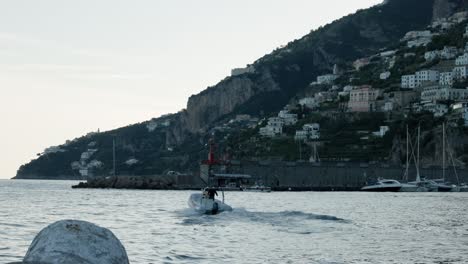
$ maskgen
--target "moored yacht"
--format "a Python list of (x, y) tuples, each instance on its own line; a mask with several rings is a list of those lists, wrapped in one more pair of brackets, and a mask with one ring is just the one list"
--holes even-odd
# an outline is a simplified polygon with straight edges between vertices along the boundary
[(402, 184), (399, 182), (395, 180), (389, 179), (383, 179), (371, 184), (370, 184), (361, 188), (361, 191), (372, 192), (398, 192), (402, 188)]

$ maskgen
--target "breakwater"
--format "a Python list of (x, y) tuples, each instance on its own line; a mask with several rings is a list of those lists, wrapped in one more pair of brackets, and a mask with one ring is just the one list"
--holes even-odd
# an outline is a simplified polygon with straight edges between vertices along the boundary
[[(340, 162), (311, 163), (299, 162), (244, 162), (238, 165), (243, 173), (252, 175), (253, 181), (262, 182), (266, 185), (270, 186), (277, 190), (287, 190), (290, 188), (294, 190), (333, 191), (357, 191), (365, 185), (368, 180), (380, 178), (395, 179), (401, 181), (409, 180), (414, 181), (416, 177), (416, 170), (413, 166), (408, 170), (407, 179), (405, 175), (406, 167), (399, 165), (392, 165), (381, 163), (362, 163)], [(468, 170), (460, 167), (455, 170), (446, 168), (445, 172), (446, 180), (452, 183), (460, 183), (468, 181)], [(420, 169), (420, 176), (429, 179), (439, 179), (443, 177), (443, 169), (440, 167), (428, 167)]]
[[(216, 165), (211, 167), (212, 173), (229, 173), (250, 175), (251, 179), (244, 179), (240, 182), (233, 180), (225, 183), (248, 185), (259, 183), (269, 186), (274, 190), (279, 191), (291, 190), (296, 191), (358, 191), (369, 179), (385, 178), (403, 181), (407, 180), (412, 181), (416, 178), (416, 169), (412, 166), (408, 171), (408, 177), (405, 176), (405, 167), (400, 165), (390, 165), (382, 163), (325, 162), (321, 163), (291, 162), (270, 162), (234, 161), (227, 165)], [(119, 176), (97, 177), (88, 179), (87, 183), (83, 183), (76, 187), (87, 188), (148, 189), (170, 190), (199, 189), (205, 187), (208, 170), (208, 165), (201, 165), (200, 172), (188, 175), (177, 174), (173, 175), (133, 176)], [(449, 167), (445, 171), (445, 177), (448, 182), (455, 183), (468, 182), (468, 169), (461, 167), (455, 169)], [(439, 179), (443, 177), (443, 169), (439, 167), (427, 167), (420, 169), (420, 176), (429, 179)]]

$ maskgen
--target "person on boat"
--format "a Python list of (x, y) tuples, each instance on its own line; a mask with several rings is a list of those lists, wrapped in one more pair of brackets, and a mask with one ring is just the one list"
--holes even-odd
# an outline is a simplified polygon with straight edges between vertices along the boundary
[(215, 199), (215, 195), (218, 196), (218, 194), (216, 190), (217, 189), (212, 188), (208, 188), (206, 191), (208, 194), (208, 198), (213, 200)]

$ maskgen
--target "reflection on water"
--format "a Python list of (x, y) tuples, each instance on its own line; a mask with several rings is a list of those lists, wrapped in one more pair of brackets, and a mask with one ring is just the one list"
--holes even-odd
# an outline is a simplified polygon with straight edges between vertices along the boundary
[(468, 225), (466, 218), (468, 197), (467, 193), (430, 193), (384, 194), (352, 193), (250, 193), (234, 192), (226, 194), (227, 201), (235, 210), (212, 216), (201, 215), (187, 207), (187, 200), (192, 192), (179, 191), (83, 190), (71, 190), (72, 182), (30, 181), (0, 181), (0, 264), (21, 260), (34, 236), (43, 228), (54, 221), (62, 219), (78, 219), (92, 222), (112, 230), (125, 246), (132, 263), (325, 263), (468, 263), (465, 252), (468, 245)]

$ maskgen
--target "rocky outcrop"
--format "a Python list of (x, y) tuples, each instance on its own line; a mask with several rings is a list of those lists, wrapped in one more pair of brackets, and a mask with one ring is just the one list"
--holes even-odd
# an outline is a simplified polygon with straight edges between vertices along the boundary
[(187, 121), (187, 127), (190, 132), (198, 132), (214, 121), (224, 115), (231, 113), (237, 107), (241, 105), (257, 94), (270, 91), (279, 90), (279, 87), (273, 79), (269, 71), (264, 71), (254, 78), (250, 75), (243, 75), (234, 77), (230, 77), (221, 82), (217, 85), (189, 98), (186, 111), (183, 113), (187, 116), (182, 118), (183, 121)]
[(35, 237), (28, 250), (23, 260), (23, 263), (46, 263), (50, 264), (77, 263), (124, 264), (128, 264), (129, 262), (125, 248), (114, 234), (109, 230), (88, 222), (73, 220), (63, 220), (54, 223), (45, 228)]

